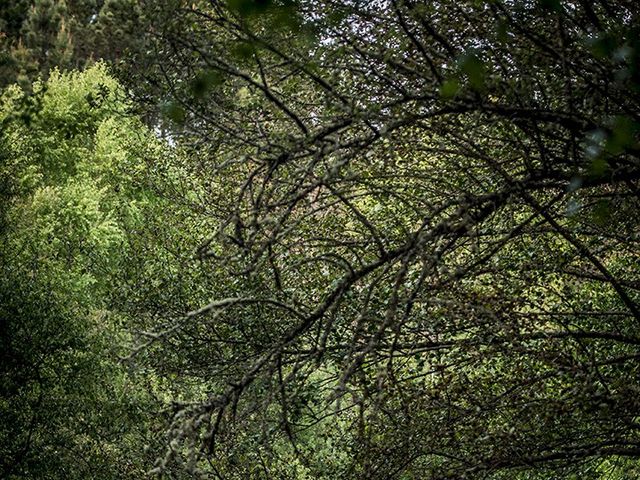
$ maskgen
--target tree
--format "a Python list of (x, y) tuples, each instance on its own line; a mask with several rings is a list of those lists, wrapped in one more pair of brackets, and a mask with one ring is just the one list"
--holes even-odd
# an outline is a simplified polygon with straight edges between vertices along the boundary
[(3, 184), (0, 241), (0, 477), (8, 479), (89, 478), (140, 478), (148, 468), (148, 458), (153, 456), (153, 420), (162, 406), (152, 397), (163, 389), (144, 387), (152, 379), (120, 362), (117, 356), (125, 356), (130, 333), (121, 327), (128, 312), (114, 301), (113, 284), (127, 257), (127, 228), (135, 228), (136, 198), (124, 172), (143, 163), (141, 152), (153, 152), (154, 139), (140, 123), (129, 117), (120, 88), (101, 64), (81, 73), (61, 74), (54, 70), (46, 83), (35, 83), (29, 95), (14, 85), (3, 92), (0, 109), (2, 160), (0, 179)]
[[(146, 67), (130, 76), (140, 98), (164, 102), (166, 114), (179, 124), (171, 135), (193, 147), (192, 170), (211, 177), (214, 185), (199, 205), (220, 223), (199, 251), (201, 258), (233, 280), (220, 285), (212, 302), (184, 315), (159, 337), (210, 392), (206, 399), (187, 402), (176, 412), (169, 435), (173, 440), (158, 470), (178, 459), (190, 469), (233, 475), (267, 475), (275, 467), (264, 460), (291, 453), (309, 475), (321, 476), (323, 463), (312, 432), (339, 432), (347, 462), (336, 467), (343, 476), (375, 478), (435, 478), (592, 475), (630, 471), (640, 453), (637, 419), (638, 292), (637, 235), (639, 96), (638, 6), (630, 1), (424, 2), (398, 0), (387, 2), (176, 2), (147, 5), (155, 47)], [(337, 426), (329, 427), (322, 419), (333, 412)]]
[(107, 60), (116, 63), (125, 52), (137, 52), (141, 47), (139, 40), (142, 30), (142, 21), (137, 3), (126, 0), (109, 0), (101, 3), (90, 0), (35, 0), (10, 2), (0, 7), (0, 69), (2, 73), (1, 88), (18, 81), (25, 90), (41, 76), (46, 78), (52, 69), (66, 70), (84, 68), (99, 60)]

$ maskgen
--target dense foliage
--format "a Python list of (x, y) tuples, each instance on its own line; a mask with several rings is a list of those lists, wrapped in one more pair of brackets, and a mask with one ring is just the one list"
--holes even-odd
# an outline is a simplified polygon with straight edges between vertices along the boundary
[[(140, 478), (147, 474), (170, 478), (452, 478), (635, 478), (640, 474), (639, 265), (640, 93), (640, 6), (624, 0), (352, 1), (171, 1), (159, 2), (86, 2), (19, 2), (1, 13), (12, 62), (24, 44), (48, 80), (4, 88), (1, 107), (1, 249), (0, 310), (3, 384), (0, 403), (0, 476), (10, 478)], [(115, 7), (130, 12), (122, 45), (109, 43), (95, 27)], [(81, 66), (94, 56), (117, 61), (124, 54), (130, 64), (117, 63), (122, 88), (100, 63), (82, 73), (60, 73), (49, 68)], [(83, 39), (72, 48), (63, 35), (69, 18)], [(34, 34), (37, 17), (54, 26)]]
[(143, 19), (137, 2), (126, 0), (12, 0), (0, 3), (0, 88), (17, 81), (25, 88), (29, 88), (31, 81), (55, 68), (82, 68), (93, 60), (102, 59), (118, 62), (127, 51), (137, 51)]
[(81, 73), (63, 75), (53, 71), (48, 82), (34, 84), (32, 102), (24, 102), (24, 93), (15, 86), (4, 91), (1, 108), (3, 161), (0, 172), (3, 183), (3, 226), (0, 238), (0, 305), (1, 329), (0, 474), (1, 478), (140, 478), (147, 469), (143, 450), (152, 421), (150, 393), (139, 384), (138, 374), (117, 361), (125, 352), (127, 330), (122, 328), (124, 308), (113, 302), (115, 278), (130, 253), (127, 229), (140, 228), (139, 208), (130, 177), (143, 161), (140, 147), (132, 148), (131, 141), (154, 143), (144, 127), (126, 117), (126, 105), (117, 97), (123, 93), (101, 65)]

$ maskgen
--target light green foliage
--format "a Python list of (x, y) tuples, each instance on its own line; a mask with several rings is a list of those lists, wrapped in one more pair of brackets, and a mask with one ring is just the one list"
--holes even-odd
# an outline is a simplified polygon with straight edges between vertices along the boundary
[(0, 415), (0, 474), (3, 478), (141, 478), (144, 472), (145, 410), (151, 402), (135, 376), (116, 360), (128, 338), (117, 323), (122, 314), (109, 300), (118, 266), (126, 260), (126, 228), (134, 225), (129, 207), (135, 200), (116, 190), (117, 173), (126, 162), (139, 164), (143, 161), (128, 149), (123, 139), (135, 137), (150, 146), (155, 139), (135, 121), (125, 118), (126, 105), (119, 98), (121, 92), (102, 64), (81, 73), (53, 73), (47, 82), (34, 85), (32, 94), (42, 99), (26, 124), (19, 115), (21, 92), (15, 87), (4, 93), (1, 116), (6, 126), (2, 136), (3, 155), (8, 161), (2, 164), (0, 177), (16, 179), (15, 187), (6, 193), (0, 248), (1, 261), (0, 300), (2, 367)]

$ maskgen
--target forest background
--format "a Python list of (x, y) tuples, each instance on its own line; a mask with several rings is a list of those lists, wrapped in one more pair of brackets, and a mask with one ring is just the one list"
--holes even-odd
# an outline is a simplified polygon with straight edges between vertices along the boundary
[(16, 0), (0, 4), (0, 479), (250, 478), (483, 479), (634, 479), (640, 477), (640, 280), (638, 211), (640, 167), (640, 4), (630, 0), (370, 0), (228, 0), (224, 1)]

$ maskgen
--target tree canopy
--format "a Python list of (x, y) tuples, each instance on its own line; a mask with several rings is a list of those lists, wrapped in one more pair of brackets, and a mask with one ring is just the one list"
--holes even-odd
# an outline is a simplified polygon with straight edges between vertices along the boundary
[[(636, 478), (640, 472), (639, 378), (640, 279), (638, 213), (640, 166), (640, 11), (636, 2), (620, 0), (355, 1), (232, 0), (216, 2), (174, 0), (138, 3), (24, 2), (3, 11), (3, 30), (13, 58), (26, 47), (48, 80), (4, 89), (2, 104), (2, 301), (3, 383), (0, 439), (1, 475), (10, 478), (105, 477), (228, 478), (451, 478)], [(99, 57), (111, 62), (112, 78), (103, 62), (81, 73), (60, 73), (50, 67), (74, 68)], [(66, 18), (73, 18), (85, 44), (66, 43)], [(115, 10), (124, 13), (126, 34), (111, 42)], [(33, 36), (38, 15), (54, 26)]]

